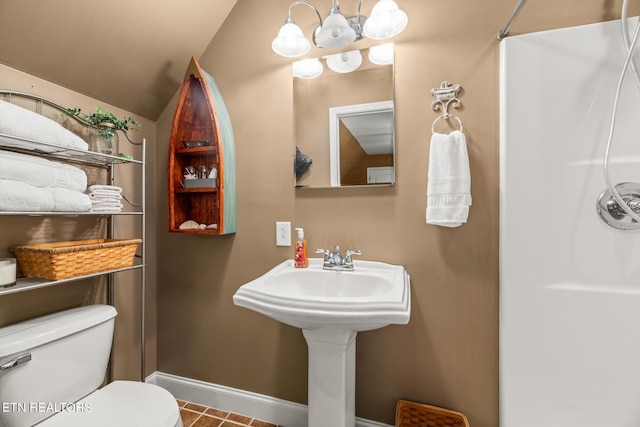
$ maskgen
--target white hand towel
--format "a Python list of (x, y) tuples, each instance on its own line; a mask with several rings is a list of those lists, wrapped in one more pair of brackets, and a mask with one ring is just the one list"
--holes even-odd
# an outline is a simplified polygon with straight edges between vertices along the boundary
[(431, 138), (428, 177), (426, 219), (426, 223), (447, 227), (457, 227), (464, 223), (466, 223), (471, 203), (470, 187), (471, 181), (466, 140), (465, 135), (459, 131), (453, 131), (449, 134), (433, 133)]

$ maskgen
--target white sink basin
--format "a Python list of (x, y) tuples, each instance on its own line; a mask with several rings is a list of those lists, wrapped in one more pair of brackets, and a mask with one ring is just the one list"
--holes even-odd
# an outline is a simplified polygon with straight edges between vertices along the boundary
[(281, 322), (304, 329), (314, 329), (326, 327), (338, 327), (355, 331), (364, 331), (380, 328), (390, 324), (407, 324), (410, 316), (410, 281), (409, 276), (403, 267), (384, 263), (358, 260), (354, 261), (354, 271), (342, 271), (322, 270), (323, 259), (311, 258), (309, 267), (304, 269), (293, 268), (293, 260), (285, 261), (258, 278), (240, 287), (233, 298), (234, 304), (256, 311)]
[(323, 259), (314, 258), (307, 269), (295, 269), (292, 260), (285, 261), (258, 278), (240, 287), (233, 297), (235, 304), (255, 311), (289, 325), (301, 328), (308, 345), (309, 368), (308, 383), (308, 427), (355, 427), (355, 339), (358, 332), (380, 328), (390, 324), (407, 324), (410, 316), (410, 278), (404, 267), (385, 263), (358, 260), (354, 261), (354, 271), (342, 271), (322, 270)]

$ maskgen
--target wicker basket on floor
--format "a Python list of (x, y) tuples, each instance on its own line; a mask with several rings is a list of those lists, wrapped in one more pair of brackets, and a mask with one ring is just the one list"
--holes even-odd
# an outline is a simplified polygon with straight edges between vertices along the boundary
[(64, 242), (44, 244), (18, 246), (13, 249), (24, 275), (28, 277), (38, 277), (53, 280), (57, 280), (96, 273), (109, 270), (131, 266), (138, 244), (143, 241), (140, 239), (96, 239), (90, 240)]
[(396, 413), (396, 427), (470, 427), (466, 416), (458, 412), (429, 405), (400, 400), (397, 404)]

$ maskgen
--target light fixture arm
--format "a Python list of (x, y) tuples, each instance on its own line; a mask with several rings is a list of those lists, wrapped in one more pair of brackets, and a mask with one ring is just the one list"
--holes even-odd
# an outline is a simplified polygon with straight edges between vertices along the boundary
[[(340, 11), (339, 0), (332, 0), (333, 4), (332, 3), (332, 8), (330, 13), (333, 12), (341, 13)], [(357, 15), (355, 15), (359, 18), (361, 14), (361, 9), (363, 1), (364, 0), (359, 0), (358, 5), (357, 11)]]
[(361, 9), (363, 1), (364, 0), (359, 0), (357, 11), (357, 15), (356, 16), (358, 19), (359, 21), (361, 14)]
[[(303, 4), (308, 6), (314, 10), (319, 20), (319, 26), (314, 30), (313, 37), (313, 43), (317, 46), (315, 38), (322, 27), (324, 22), (319, 11), (311, 2), (303, 0), (296, 0), (290, 4), (288, 12), (288, 17), (284, 23), (295, 23), (292, 17), (292, 9), (299, 4)], [(355, 17), (346, 18), (349, 24), (354, 30), (356, 33), (356, 40), (364, 39), (363, 30), (363, 26), (367, 16), (361, 15), (361, 9), (363, 2), (363, 0), (358, 1), (357, 13)], [(332, 6), (328, 15), (334, 14), (338, 14), (342, 15), (340, 8), (339, 0), (332, 0)]]
[(363, 27), (367, 17), (361, 14), (361, 8), (364, 0), (359, 0), (357, 11), (357, 13), (355, 17), (348, 18), (349, 23), (356, 32), (356, 40), (359, 40), (365, 37), (363, 33)]
[(292, 11), (293, 7), (302, 4), (306, 5), (312, 8), (315, 12), (316, 13), (320, 23), (320, 26), (322, 26), (323, 22), (321, 15), (318, 9), (311, 3), (307, 1), (303, 0), (296, 0), (290, 4), (288, 11), (288, 17), (285, 21), (285, 23), (288, 23), (293, 22), (292, 15)]
[(332, 7), (329, 13), (341, 13), (340, 9), (339, 0), (332, 0)]
[(379, 0), (373, 8), (370, 18), (361, 14), (363, 0), (357, 0), (357, 16), (345, 17), (340, 10), (339, 0), (332, 0), (331, 10), (324, 20), (319, 10), (309, 0), (296, 0), (291, 2), (288, 11), (288, 15), (276, 38), (274, 38), (271, 46), (275, 53), (287, 57), (296, 57), (304, 55), (309, 51), (311, 44), (292, 17), (293, 8), (298, 5), (305, 5), (313, 9), (318, 18), (319, 26), (315, 28), (312, 39), (316, 46), (326, 48), (342, 48), (354, 42), (366, 37), (378, 40), (383, 40), (393, 37), (403, 30), (407, 23), (406, 13), (399, 9), (394, 0)]

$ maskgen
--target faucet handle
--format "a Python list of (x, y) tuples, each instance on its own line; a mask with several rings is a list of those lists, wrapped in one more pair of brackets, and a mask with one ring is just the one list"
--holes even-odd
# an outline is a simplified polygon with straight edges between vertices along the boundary
[(354, 255), (362, 255), (362, 251), (360, 250), (350, 251), (352, 250), (347, 250), (345, 253), (345, 262), (347, 263), (351, 263), (352, 261), (351, 256)]
[(326, 249), (316, 248), (315, 253), (320, 253), (324, 254), (324, 260), (326, 261), (330, 260), (331, 256), (331, 251)]

